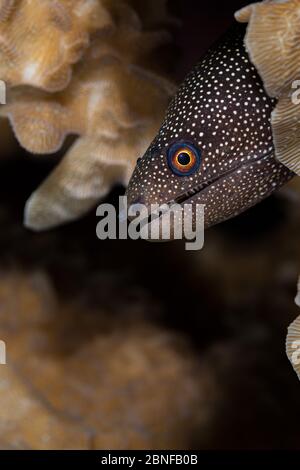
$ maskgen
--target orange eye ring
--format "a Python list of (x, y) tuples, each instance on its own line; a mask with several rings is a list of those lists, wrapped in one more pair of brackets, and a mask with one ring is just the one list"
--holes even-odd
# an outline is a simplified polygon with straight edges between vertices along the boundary
[(176, 143), (171, 146), (168, 152), (168, 160), (169, 166), (172, 171), (179, 176), (188, 176), (195, 172), (199, 168), (201, 161), (200, 156), (200, 152), (192, 144), (180, 143)]
[(184, 149), (180, 149), (174, 154), (173, 158), (173, 162), (174, 166), (176, 166), (178, 170), (185, 172), (189, 172), (194, 166), (196, 162), (196, 157), (193, 151), (188, 148), (182, 148)]

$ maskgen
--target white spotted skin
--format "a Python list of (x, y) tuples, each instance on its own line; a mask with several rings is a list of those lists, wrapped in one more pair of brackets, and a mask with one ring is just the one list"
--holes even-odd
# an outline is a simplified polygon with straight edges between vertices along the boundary
[[(183, 202), (205, 204), (205, 227), (211, 226), (235, 216), (259, 202), (292, 178), (293, 174), (275, 159), (270, 118), (275, 102), (268, 97), (256, 69), (249, 60), (243, 41), (245, 30), (244, 25), (235, 25), (207, 54), (196, 66), (187, 77), (170, 105), (164, 122), (158, 134), (143, 158), (138, 162), (127, 189), (129, 203), (141, 202), (147, 205), (169, 203), (188, 191), (197, 188), (197, 193)], [(167, 149), (176, 142), (191, 143), (201, 152), (201, 164), (197, 172), (189, 176), (178, 176), (172, 172), (167, 163)], [(199, 191), (197, 187), (214, 179), (214, 183)]]

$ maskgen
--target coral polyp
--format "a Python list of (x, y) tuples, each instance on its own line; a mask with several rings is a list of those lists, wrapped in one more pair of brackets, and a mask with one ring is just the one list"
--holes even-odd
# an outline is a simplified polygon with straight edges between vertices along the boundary
[(270, 96), (278, 99), (278, 103), (272, 115), (272, 127), (277, 159), (292, 171), (300, 175), (300, 160), (299, 155), (300, 133), (300, 111), (292, 97), (296, 91), (299, 96), (299, 75), (300, 57), (298, 44), (300, 31), (299, 23), (300, 7), (300, 0), (289, 0), (283, 1), (274, 0), (266, 2), (255, 3), (244, 8), (236, 13), (236, 17), (240, 22), (249, 22), (245, 42), (251, 58), (263, 79), (266, 90)]
[(12, 86), (25, 85), (31, 85), (52, 92), (64, 89), (70, 80), (72, 72), (71, 66), (78, 61), (89, 44), (90, 34), (99, 29), (112, 26), (112, 22), (108, 13), (98, 1), (84, 0), (44, 1), (34, 2), (34, 9), (32, 0), (23, 0), (18, 2), (11, 0), (0, 3), (0, 77)]
[(0, 67), (0, 78), (7, 82), (9, 90), (8, 104), (0, 108), (0, 115), (9, 118), (16, 137), (24, 148), (34, 154), (50, 154), (58, 151), (69, 134), (79, 136), (62, 161), (42, 186), (35, 191), (25, 207), (25, 224), (35, 230), (46, 229), (77, 218), (88, 211), (117, 183), (127, 184), (137, 159), (146, 149), (156, 132), (175, 87), (168, 79), (164, 70), (159, 70), (152, 58), (160, 46), (170, 41), (165, 2), (161, 1), (161, 16), (155, 16), (150, 3), (145, 2), (146, 10), (141, 10), (140, 17), (134, 7), (136, 2), (101, 0), (52, 1), (42, 0), (33, 11), (30, 0), (23, 0), (17, 3), (2, 3), (0, 29), (0, 54), (3, 58)]

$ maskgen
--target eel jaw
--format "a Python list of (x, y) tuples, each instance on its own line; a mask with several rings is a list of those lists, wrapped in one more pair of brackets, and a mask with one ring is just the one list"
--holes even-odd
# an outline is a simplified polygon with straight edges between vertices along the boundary
[(189, 200), (209, 187), (220, 180), (225, 180), (229, 176), (233, 175), (239, 171), (252, 165), (259, 162), (261, 163), (269, 158), (273, 153), (272, 151), (258, 158), (250, 160), (244, 163), (242, 163), (231, 169), (194, 187), (181, 194), (172, 200), (167, 203), (170, 204), (185, 204)]
[[(184, 209), (184, 221), (188, 227), (188, 232), (184, 231), (186, 235), (195, 234), (199, 229), (197, 217), (199, 204), (204, 206), (204, 224), (202, 219), (202, 225), (205, 229), (236, 216), (258, 203), (291, 179), (295, 175), (273, 157), (275, 152), (271, 151), (258, 158), (252, 158), (221, 174), (185, 191), (167, 202), (161, 201), (156, 205), (165, 207), (161, 212), (151, 213), (151, 203), (148, 199), (146, 204), (149, 208), (148, 216), (144, 220), (144, 226), (161, 234), (165, 222), (171, 224), (169, 241), (175, 238), (174, 234), (179, 232), (182, 227), (182, 217), (169, 216), (174, 206)], [(165, 239), (161, 237), (150, 241), (161, 241)]]
[(205, 228), (209, 227), (234, 217), (240, 214), (263, 200), (290, 180), (295, 175), (274, 158), (274, 151), (272, 151), (258, 158), (249, 160), (228, 171), (185, 192), (174, 198), (171, 204), (189, 205), (193, 208), (191, 217), (193, 217), (193, 229), (196, 230), (195, 219), (195, 213), (194, 206), (201, 204), (205, 206)]

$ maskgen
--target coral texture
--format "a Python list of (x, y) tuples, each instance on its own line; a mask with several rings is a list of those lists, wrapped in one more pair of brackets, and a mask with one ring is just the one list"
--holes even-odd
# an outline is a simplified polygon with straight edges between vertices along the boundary
[(253, 4), (246, 7), (236, 13), (236, 18), (240, 21), (249, 23), (245, 41), (251, 57), (263, 80), (266, 90), (271, 97), (278, 98), (278, 103), (272, 115), (272, 127), (277, 158), (291, 170), (300, 175), (300, 159), (299, 155), (300, 135), (299, 80), (300, 54), (299, 49), (300, 19), (300, 0), (288, 0), (284, 1), (272, 0)]
[[(286, 352), (289, 359), (299, 379), (300, 379), (300, 352), (299, 354), (300, 348), (300, 315), (289, 325), (288, 332), (286, 340)], [(299, 277), (297, 289), (297, 294), (295, 300), (296, 305), (300, 308), (300, 277)]]
[[(0, 387), (1, 410), (0, 415), (0, 447), (18, 449), (108, 449), (178, 448), (188, 446), (193, 433), (201, 426), (206, 427), (214, 412), (211, 404), (217, 395), (213, 376), (199, 368), (191, 353), (179, 337), (140, 318), (130, 319), (132, 308), (125, 307), (123, 323), (121, 317), (116, 322), (105, 309), (94, 311), (79, 303), (65, 303), (57, 299), (47, 277), (42, 272), (26, 273), (12, 271), (1, 275), (0, 294), (0, 336), (7, 344), (8, 358), (6, 366), (1, 366)], [(140, 315), (145, 306), (141, 303), (134, 307)]]
[(32, 0), (1, 0), (0, 7), (0, 33), (1, 37), (0, 48), (0, 77), (11, 86), (25, 85), (36, 86), (45, 90), (53, 92), (65, 88), (70, 80), (72, 71), (71, 66), (81, 58), (84, 51), (88, 46), (90, 34), (100, 29), (111, 26), (111, 19), (108, 13), (97, 0), (84, 0), (42, 1), (34, 2), (34, 9)]
[(164, 75), (156, 60), (158, 47), (171, 41), (166, 28), (170, 20), (167, 15), (166, 1), (146, 2), (142, 10), (136, 1), (95, 0), (57, 1), (43, 0), (33, 12), (29, 0), (19, 2), (3, 2), (0, 18), (1, 53), (4, 57), (0, 70), (0, 77), (9, 84), (8, 104), (0, 108), (0, 114), (9, 118), (17, 138), (25, 149), (35, 154), (50, 154), (58, 151), (69, 134), (78, 136), (52, 174), (32, 195), (27, 203), (25, 211), (25, 225), (36, 230), (46, 229), (79, 217), (89, 211), (110, 189), (115, 184), (127, 184), (137, 158), (142, 155), (157, 131), (175, 87)]
[[(277, 98), (278, 102), (272, 114), (271, 120), (276, 157), (291, 170), (300, 176), (300, 158), (299, 154), (300, 140), (299, 74), (300, 60), (299, 44), (300, 24), (300, 0), (272, 0), (253, 4), (246, 7), (236, 13), (236, 17), (240, 22), (249, 22), (245, 41), (252, 60), (263, 79), (266, 90), (270, 96)], [(293, 346), (297, 338), (300, 339), (299, 326), (300, 316), (290, 325), (286, 342), (287, 354), (294, 368), (299, 376), (299, 366), (295, 365), (293, 358), (295, 352)], [(291, 194), (296, 196), (299, 204), (299, 183), (297, 179), (291, 186)], [(296, 302), (300, 307), (299, 293), (296, 298)]]
[(294, 322), (289, 326), (288, 331), (286, 342), (286, 352), (289, 359), (299, 379), (300, 379), (300, 316), (298, 316)]

